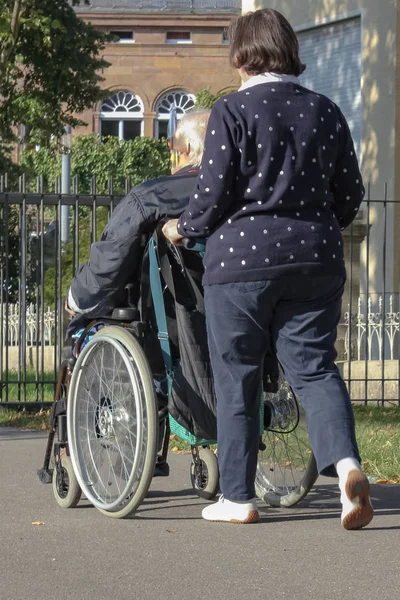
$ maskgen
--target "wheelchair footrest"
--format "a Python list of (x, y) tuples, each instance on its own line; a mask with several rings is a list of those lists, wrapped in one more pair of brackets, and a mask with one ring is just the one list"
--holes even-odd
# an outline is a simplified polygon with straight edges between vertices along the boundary
[(45, 468), (38, 470), (37, 473), (39, 479), (42, 484), (48, 484), (52, 483), (53, 471), (53, 469), (43, 469)]

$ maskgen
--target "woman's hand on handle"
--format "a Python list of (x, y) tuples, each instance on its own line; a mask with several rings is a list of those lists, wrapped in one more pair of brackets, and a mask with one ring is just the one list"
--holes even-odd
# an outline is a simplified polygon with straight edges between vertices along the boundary
[(162, 231), (164, 235), (172, 244), (177, 245), (181, 245), (181, 242), (184, 236), (181, 235), (178, 231), (177, 224), (178, 226), (178, 219), (171, 219), (164, 224)]

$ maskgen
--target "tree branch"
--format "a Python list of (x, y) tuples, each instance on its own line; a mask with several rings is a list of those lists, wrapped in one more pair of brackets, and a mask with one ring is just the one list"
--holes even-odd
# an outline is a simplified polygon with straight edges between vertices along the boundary
[(6, 41), (0, 53), (0, 78), (2, 79), (7, 71), (8, 64), (9, 60), (18, 38), (20, 27), (20, 21), (27, 7), (26, 0), (15, 0), (12, 12), (10, 31), (11, 35), (7, 44)]

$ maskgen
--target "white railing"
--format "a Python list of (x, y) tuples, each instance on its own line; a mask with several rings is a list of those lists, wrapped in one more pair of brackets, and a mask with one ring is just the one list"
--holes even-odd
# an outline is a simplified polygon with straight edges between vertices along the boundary
[[(347, 357), (358, 360), (363, 360), (366, 358), (370, 360), (374, 359), (378, 360), (399, 358), (400, 340), (400, 312), (394, 312), (393, 307), (394, 300), (392, 294), (389, 298), (389, 311), (385, 313), (383, 297), (379, 297), (378, 305), (376, 313), (372, 308), (373, 302), (371, 298), (368, 298), (366, 315), (362, 305), (362, 298), (358, 299), (358, 308), (357, 313), (350, 316), (349, 312), (344, 313), (344, 324), (346, 325), (345, 344), (345, 349)], [(350, 352), (350, 342), (353, 350)], [(351, 332), (351, 343), (350, 340), (350, 330)]]
[[(357, 360), (364, 360), (367, 354), (368, 360), (376, 359), (378, 360), (399, 358), (400, 344), (400, 313), (393, 310), (394, 298), (390, 295), (389, 302), (389, 311), (385, 313), (383, 309), (383, 297), (379, 298), (377, 311), (372, 311), (373, 301), (370, 297), (367, 304), (367, 315), (363, 309), (363, 301), (359, 297), (357, 312), (351, 315), (351, 341), (350, 337), (350, 312), (343, 313), (344, 323), (346, 327), (345, 338), (345, 348), (346, 356), (349, 357), (349, 347), (351, 342), (352, 350), (350, 357)], [(20, 313), (18, 304), (10, 304), (8, 308), (8, 321), (6, 321), (5, 307), (3, 307), (2, 338), (4, 346), (18, 346), (21, 338), (20, 333), (21, 326), (26, 328), (26, 342), (28, 346), (37, 344), (44, 345), (51, 345), (55, 334), (55, 312), (49, 308), (42, 315), (37, 313), (34, 305), (28, 306), (25, 320)], [(44, 336), (40, 333), (43, 324)]]
[(2, 330), (2, 340), (4, 346), (19, 346), (21, 337), (20, 327), (24, 327), (26, 334), (26, 345), (51, 345), (54, 338), (55, 328), (55, 312), (49, 308), (43, 314), (37, 313), (34, 304), (27, 307), (26, 315), (20, 315), (19, 304), (10, 304), (8, 307), (8, 319), (6, 314), (5, 305), (3, 307), (3, 319), (1, 324)]

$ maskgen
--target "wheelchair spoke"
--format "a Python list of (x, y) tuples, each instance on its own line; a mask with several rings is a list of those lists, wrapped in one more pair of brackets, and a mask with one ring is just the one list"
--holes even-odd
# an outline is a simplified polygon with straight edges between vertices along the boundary
[[(109, 505), (126, 502), (132, 495), (131, 487), (138, 478), (133, 471), (142, 472), (144, 456), (143, 450), (146, 446), (146, 431), (147, 421), (143, 406), (138, 400), (142, 387), (140, 376), (128, 360), (121, 346), (103, 341), (92, 348), (82, 369), (77, 418), (77, 437), (80, 447), (80, 451), (85, 468), (85, 480), (91, 491), (98, 500)], [(141, 433), (138, 438), (140, 421)]]
[[(274, 506), (279, 504), (279, 499), (291, 498), (292, 493), (298, 497), (302, 492), (309, 465), (312, 458), (304, 411), (302, 407), (294, 396), (281, 371), (278, 392), (274, 394), (264, 394), (263, 400), (265, 403), (264, 410), (268, 410), (271, 422), (267, 421), (268, 428), (264, 431), (263, 440), (266, 447), (265, 451), (260, 451), (259, 456), (256, 483), (260, 496), (267, 499), (272, 497)], [(294, 499), (287, 501), (291, 504), (295, 503)]]

